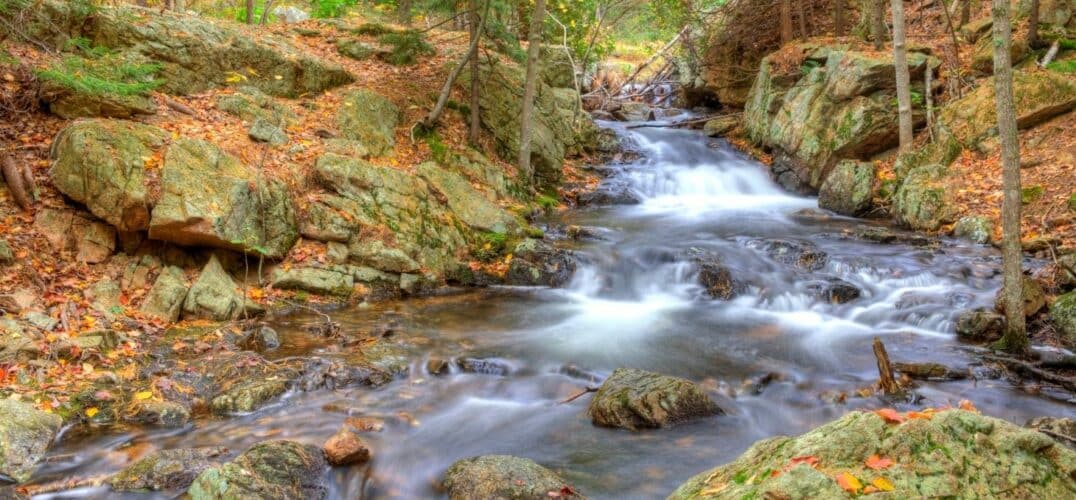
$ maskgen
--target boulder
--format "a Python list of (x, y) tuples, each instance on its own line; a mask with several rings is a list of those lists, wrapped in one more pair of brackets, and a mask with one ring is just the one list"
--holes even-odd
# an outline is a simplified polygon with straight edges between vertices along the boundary
[(705, 123), (703, 129), (703, 133), (710, 137), (716, 137), (723, 136), (734, 129), (739, 125), (741, 120), (738, 116), (732, 115), (725, 115), (710, 120)]
[(603, 179), (595, 189), (580, 194), (578, 198), (578, 203), (583, 206), (631, 205), (636, 205), (641, 203), (642, 199), (632, 186), (630, 182), (625, 179), (616, 177)]
[(696, 384), (684, 379), (633, 369), (619, 368), (605, 380), (590, 402), (588, 413), (594, 424), (605, 427), (617, 427), (631, 430), (666, 427), (690, 420), (724, 413)]
[(777, 262), (807, 271), (817, 271), (823, 268), (829, 261), (828, 255), (819, 249), (814, 243), (808, 241), (776, 240), (758, 240), (748, 244), (763, 251), (771, 258)]
[(341, 39), (336, 42), (337, 52), (341, 55), (357, 60), (365, 60), (373, 56), (376, 52), (375, 48), (358, 40), (350, 39)]
[(654, 112), (649, 104), (641, 102), (633, 102), (629, 101), (622, 104), (620, 108), (612, 113), (619, 121), (648, 121), (654, 119)]
[(1076, 344), (1076, 292), (1070, 292), (1057, 298), (1050, 308), (1050, 319), (1061, 334), (1072, 344)]
[(957, 318), (956, 329), (957, 335), (964, 339), (976, 341), (993, 341), (1002, 337), (1004, 331), (1005, 321), (1004, 316), (996, 312), (984, 309), (963, 311)]
[(953, 235), (958, 238), (964, 239), (979, 244), (989, 244), (994, 233), (994, 223), (989, 219), (982, 216), (966, 216), (959, 219), (956, 223), (953, 230)]
[(209, 468), (218, 465), (222, 460), (228, 449), (215, 447), (206, 447), (157, 451), (131, 464), (108, 480), (113, 490), (123, 492), (168, 491), (186, 489), (200, 473)]
[(42, 95), (44, 100), (48, 105), (50, 112), (64, 119), (88, 118), (95, 117), (127, 119), (141, 115), (152, 115), (156, 113), (157, 106), (154, 100), (147, 96), (138, 94), (126, 95), (93, 91), (82, 88), (74, 88), (51, 84), (46, 79), (43, 83)]
[(400, 112), (398, 107), (386, 98), (370, 90), (362, 89), (347, 94), (336, 116), (336, 124), (345, 139), (357, 141), (374, 156), (389, 156), (394, 153), (396, 128), (400, 119)]
[(819, 192), (819, 207), (836, 212), (843, 215), (854, 216), (862, 215), (870, 209), (876, 173), (874, 166), (871, 162), (845, 160), (838, 163), (824, 181)]
[(451, 465), (445, 473), (443, 485), (450, 500), (491, 499), (495, 498), (502, 499), (538, 500), (552, 498), (567, 498), (578, 499), (585, 498), (555, 473), (529, 459), (502, 455), (489, 455), (459, 460)]
[(543, 45), (540, 50), (540, 58), (539, 75), (543, 83), (553, 88), (575, 88), (576, 71), (568, 47), (561, 45)]
[(323, 476), (327, 467), (321, 450), (316, 447), (285, 440), (261, 442), (246, 450), (232, 461), (220, 466), (207, 469), (200, 473), (187, 492), (192, 500), (227, 499), (259, 499), (270, 500), (286, 498), (322, 499), (328, 495), (328, 487)]
[[(1024, 310), (1025, 316), (1030, 317), (1036, 314), (1046, 306), (1046, 297), (1045, 292), (1041, 284), (1033, 278), (1028, 276), (1023, 276), (1022, 294), (1024, 305)], [(1004, 290), (999, 290), (995, 300), (995, 309), (1004, 315), (1006, 313), (1003, 300), (1003, 296)]]
[(288, 138), (286, 133), (279, 123), (267, 119), (257, 118), (251, 125), (248, 130), (248, 135), (253, 141), (258, 142), (267, 143), (273, 145), (280, 145), (288, 143)]
[(744, 292), (746, 288), (745, 284), (734, 278), (730, 269), (724, 265), (719, 257), (713, 256), (700, 256), (695, 257), (698, 268), (698, 281), (704, 288), (710, 297), (722, 300), (731, 300)]
[(1026, 427), (1042, 432), (1049, 435), (1055, 439), (1071, 448), (1076, 448), (1076, 420), (1065, 417), (1036, 417), (1027, 422)]
[(401, 249), (386, 246), (381, 240), (353, 240), (348, 250), (349, 258), (357, 263), (383, 271), (402, 273), (414, 272), (420, 270), (420, 265)]
[(287, 24), (295, 24), (310, 19), (310, 15), (305, 11), (297, 7), (291, 6), (276, 6), (272, 11), (273, 15)]
[(322, 448), (330, 464), (340, 466), (367, 462), (371, 456), (371, 452), (359, 435), (359, 431), (351, 426), (346, 424), (326, 441)]
[[(971, 54), (971, 68), (984, 75), (992, 75), (994, 71), (994, 49), (993, 36), (983, 36), (978, 39)], [(1030, 51), (1026, 38), (1022, 36), (1014, 36), (1011, 41), (1009, 49), (1012, 65), (1016, 66), (1027, 57)]]
[(180, 268), (173, 266), (163, 268), (147, 294), (140, 308), (141, 312), (149, 316), (155, 317), (170, 323), (178, 320), (188, 293), (188, 287), (184, 273)]
[(183, 310), (184, 315), (191, 317), (203, 318), (218, 321), (231, 320), (246, 316), (260, 314), (261, 308), (247, 299), (230, 275), (223, 268), (214, 254), (210, 259), (201, 272), (199, 276), (189, 290), (184, 301)]
[(145, 174), (158, 149), (163, 145), (168, 136), (166, 132), (155, 127), (125, 121), (96, 119), (77, 122), (67, 127), (55, 138), (50, 155), (52, 160), (50, 176), (54, 186), (68, 197), (86, 206), (90, 212), (122, 231), (135, 231), (148, 229), (150, 219)]
[(314, 267), (295, 267), (291, 268), (276, 268), (272, 275), (272, 287), (281, 289), (300, 290), (320, 295), (330, 295), (346, 297), (352, 293), (354, 286), (354, 280), (352, 275), (334, 270)]
[[(898, 141), (897, 112), (892, 103), (895, 96), (895, 71), (891, 55), (887, 53), (850, 51), (839, 47), (818, 46), (812, 43), (799, 43), (763, 60), (744, 112), (744, 126), (751, 141), (774, 151), (774, 172), (782, 186), (794, 191), (811, 192), (820, 188), (834, 166), (842, 159), (865, 160), (896, 145)], [(908, 60), (913, 81), (920, 81), (928, 65), (935, 67), (939, 62), (919, 53), (909, 53)], [(778, 63), (777, 57), (787, 58), (790, 53), (799, 54), (804, 63), (791, 68)]]
[(273, 329), (267, 326), (263, 325), (252, 330), (245, 332), (245, 336), (236, 343), (240, 346), (245, 349), (257, 351), (269, 351), (277, 349), (281, 346), (281, 341), (278, 333)]
[[(908, 418), (900, 423), (893, 423), (872, 412), (854, 411), (836, 420), (797, 437), (776, 437), (757, 442), (736, 460), (693, 477), (673, 492), (669, 499), (707, 498), (846, 498), (879, 490), (892, 498), (993, 497), (1022, 498), (1068, 498), (1076, 488), (1076, 452), (1059, 445), (1046, 435), (970, 411), (951, 409), (938, 411), (930, 418)], [(883, 468), (875, 462), (890, 460), (894, 465)]]
[(815, 283), (808, 286), (808, 289), (815, 293), (817, 297), (826, 302), (832, 304), (844, 304), (856, 300), (862, 295), (862, 291), (855, 285), (847, 281), (837, 278), (830, 278), (819, 283)]
[(153, 209), (149, 229), (150, 238), (185, 245), (223, 248), (275, 259), (284, 257), (299, 237), (295, 213), (287, 188), (278, 181), (264, 179), (213, 144), (201, 140), (179, 139), (167, 149), (161, 174), (161, 197)]
[(30, 478), (36, 466), (44, 457), (46, 452), (62, 426), (63, 422), (59, 416), (38, 410), (29, 404), (9, 399), (1, 399), (0, 404), (0, 476), (10, 477), (16, 482), (25, 482)]
[(137, 400), (130, 406), (130, 411), (124, 414), (124, 420), (144, 425), (157, 426), (167, 428), (179, 428), (187, 425), (191, 418), (191, 409), (183, 403), (165, 400)]
[(449, 208), (461, 221), (476, 230), (503, 234), (518, 234), (523, 224), (514, 216), (492, 202), (478, 190), (463, 176), (447, 170), (430, 161), (418, 166), (418, 174), (429, 183), (429, 186), (443, 197)]
[(264, 120), (281, 127), (294, 123), (297, 119), (296, 115), (285, 106), (279, 103), (272, 97), (255, 87), (245, 85), (236, 88), (234, 93), (218, 96), (216, 104), (218, 109), (248, 122), (254, 122), (259, 119)]
[(561, 249), (546, 241), (534, 239), (527, 239), (515, 246), (513, 253), (513, 258), (505, 278), (505, 284), (519, 286), (538, 286), (559, 287), (568, 283), (576, 270), (576, 260), (568, 251)]
[(116, 230), (111, 226), (84, 216), (72, 211), (47, 208), (39, 210), (35, 218), (34, 227), (43, 234), (55, 251), (75, 253), (76, 261), (88, 263), (99, 263), (108, 259), (114, 252), (116, 245)]
[(912, 169), (903, 180), (893, 197), (893, 210), (898, 221), (912, 229), (930, 231), (934, 231), (951, 220), (953, 211), (945, 181), (946, 169), (940, 165), (927, 165)]

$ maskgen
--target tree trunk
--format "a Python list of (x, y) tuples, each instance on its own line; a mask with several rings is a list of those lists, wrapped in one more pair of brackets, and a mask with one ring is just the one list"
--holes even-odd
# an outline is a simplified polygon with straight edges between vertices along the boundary
[(255, 14), (255, 0), (246, 0), (245, 9), (246, 7), (246, 24), (250, 25), (254, 24)]
[(794, 37), (793, 32), (792, 15), (791, 0), (780, 0), (780, 25), (781, 41), (782, 45), (790, 43)]
[(410, 26), (412, 17), (412, 0), (398, 0), (397, 9), (397, 23), (407, 26)]
[(883, 6), (883, 0), (868, 0), (870, 4), (871, 31), (875, 49), (882, 50), (885, 38), (885, 22)]
[(186, 0), (173, 0), (172, 6), (174, 11), (179, 13), (185, 12), (186, 8)]
[(797, 0), (797, 12), (798, 22), (800, 33), (800, 40), (807, 40), (807, 33), (806, 16), (804, 6), (804, 0)]
[[(423, 121), (422, 125), (427, 128), (433, 128), (437, 124), (451, 94), (452, 88), (459, 76), (470, 61), (477, 59), (477, 51), (480, 39), (476, 34), (484, 30), (484, 21), (488, 14), (489, 4), (489, 0), (487, 0), (485, 10), (482, 14), (481, 19), (483, 20), (482, 24), (472, 31), (472, 38), (467, 52), (450, 74), (443, 87), (441, 93), (435, 106)], [(472, 76), (472, 91), (474, 87), (473, 82), (477, 80), (478, 76), (476, 71)]]
[[(477, 146), (480, 136), (480, 103), (479, 64), (479, 51), (476, 50), (470, 60), (471, 68), (470, 97), (470, 112), (469, 143), (473, 146)], [(479, 39), (483, 36), (483, 32), (478, 27), (479, 23), (484, 23), (489, 14), (480, 19), (479, 20), (478, 7), (479, 0), (471, 0), (470, 5), (472, 13), (471, 16), (471, 34), (472, 40)], [(487, 7), (491, 0), (486, 0)]]
[(1040, 43), (1039, 39), (1038, 28), (1040, 17), (1040, 4), (1039, 0), (1031, 0), (1028, 24), (1028, 44), (1031, 49), (1036, 49)]
[(876, 363), (879, 373), (879, 387), (885, 395), (896, 395), (900, 393), (901, 389), (899, 384), (894, 377), (889, 357), (882, 341), (878, 337), (874, 337), (872, 345), (873, 351), (876, 359)]
[(527, 67), (523, 101), (521, 112), (521, 132), (520, 137), (519, 160), (520, 173), (524, 176), (525, 183), (532, 184), (534, 180), (534, 172), (531, 163), (531, 144), (535, 94), (537, 89), (537, 76), (545, 13), (545, 0), (535, 0), (534, 9), (531, 18), (531, 24), (528, 37)]
[(933, 143), (934, 138), (934, 129), (933, 131), (934, 117), (933, 88), (933, 68), (931, 68), (928, 62), (924, 75), (924, 91), (926, 115), (926, 127)]
[(1007, 321), (1006, 330), (998, 346), (1007, 351), (1020, 354), (1026, 353), (1029, 346), (1024, 315), (1021, 234), (1021, 183), (1019, 166), (1020, 158), (1013, 88), (1013, 76), (1010, 53), (1011, 39), (1010, 8), (1009, 0), (993, 0), (992, 14), (993, 18), (995, 98), (1001, 152), (1004, 193), (1002, 211), (1003, 301)]
[(971, 0), (961, 0), (961, 9), (959, 22), (959, 26), (962, 27), (967, 24), (970, 20)]
[(844, 36), (845, 22), (845, 0), (837, 0), (835, 3), (835, 9), (834, 18), (835, 26), (834, 31), (836, 36), (839, 37)]
[(900, 150), (903, 152), (912, 146), (913, 138), (912, 107), (910, 89), (910, 76), (907, 61), (907, 52), (905, 42), (905, 33), (903, 0), (891, 0), (893, 24), (893, 44), (894, 62), (896, 77), (896, 88), (898, 100), (899, 130), (899, 138)]

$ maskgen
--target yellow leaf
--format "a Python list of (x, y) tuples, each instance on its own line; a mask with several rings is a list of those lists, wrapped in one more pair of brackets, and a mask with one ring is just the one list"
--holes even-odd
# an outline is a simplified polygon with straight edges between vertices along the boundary
[(85, 410), (85, 413), (88, 418), (92, 418), (99, 413), (99, 409), (95, 407), (90, 407)]
[(81, 364), (82, 372), (85, 374), (89, 374), (93, 373), (94, 369), (93, 365), (91, 363), (85, 362)]
[(836, 477), (836, 481), (841, 488), (851, 493), (856, 493), (863, 487), (861, 482), (854, 476), (848, 472), (844, 472)]
[(150, 391), (143, 391), (135, 394), (135, 398), (138, 400), (145, 400), (151, 398), (154, 394)]
[(894, 485), (887, 479), (883, 477), (877, 477), (870, 483), (879, 490), (887, 492), (894, 490)]

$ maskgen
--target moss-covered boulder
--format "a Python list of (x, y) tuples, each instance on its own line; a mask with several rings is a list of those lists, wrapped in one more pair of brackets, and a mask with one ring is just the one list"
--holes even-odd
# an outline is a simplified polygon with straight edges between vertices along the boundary
[(855, 216), (863, 214), (870, 209), (873, 192), (872, 188), (876, 177), (874, 165), (870, 162), (864, 162), (845, 160), (837, 164), (823, 183), (819, 192), (819, 207), (833, 211), (843, 215)]
[(292, 268), (279, 268), (274, 271), (272, 277), (273, 288), (299, 290), (321, 295), (330, 295), (346, 297), (352, 293), (354, 286), (354, 280), (352, 274), (332, 269), (309, 267), (296, 267)]
[(232, 461), (220, 466), (207, 469), (198, 475), (187, 494), (194, 500), (225, 499), (260, 499), (268, 500), (288, 498), (320, 499), (326, 497), (328, 490), (324, 475), (328, 467), (321, 450), (317, 447), (284, 440), (257, 443)]
[(927, 165), (911, 170), (900, 185), (893, 198), (893, 210), (898, 221), (914, 229), (933, 231), (951, 220), (953, 212), (945, 182), (945, 168), (939, 165)]
[[(1024, 306), (1024, 313), (1027, 318), (1033, 316), (1046, 307), (1046, 294), (1044, 288), (1036, 279), (1026, 275), (1022, 277), (1022, 286), (1021, 293)], [(1004, 303), (1004, 288), (999, 290), (995, 298), (995, 309), (1003, 314), (1006, 314)]]
[(219, 321), (231, 320), (236, 318), (259, 314), (262, 310), (258, 305), (247, 299), (233, 279), (223, 268), (216, 256), (212, 256), (188, 292), (183, 304), (183, 314), (189, 317), (202, 318)]
[(443, 196), (448, 206), (462, 222), (477, 230), (504, 234), (520, 232), (522, 224), (517, 218), (492, 202), (478, 190), (463, 176), (445, 169), (432, 162), (427, 162), (418, 167), (418, 174), (428, 182), (430, 187)]
[(370, 90), (363, 89), (348, 94), (337, 112), (336, 123), (343, 136), (347, 139), (359, 142), (372, 156), (388, 156), (393, 153), (395, 145), (395, 131), (400, 119), (400, 112), (398, 107), (386, 98)]
[(130, 118), (140, 115), (151, 115), (156, 113), (157, 107), (156, 102), (148, 96), (136, 94), (127, 95), (90, 91), (83, 89), (56, 88), (43, 91), (50, 112), (65, 119), (72, 119), (88, 117), (118, 118), (123, 119)]
[[(744, 125), (751, 141), (774, 151), (774, 171), (780, 184), (787, 189), (804, 192), (816, 191), (821, 186), (840, 159), (866, 160), (872, 155), (895, 146), (898, 140), (897, 110), (893, 103), (895, 96), (895, 71), (891, 55), (874, 52), (861, 52), (801, 42), (764, 59), (746, 105)], [(935, 67), (939, 62), (920, 53), (912, 53), (907, 57), (913, 81), (920, 81), (928, 66)], [(801, 60), (800, 64), (789, 68), (788, 57)]]
[(281, 258), (288, 252), (299, 236), (295, 214), (289, 194), (282, 183), (262, 178), (235, 158), (225, 153), (213, 144), (200, 140), (180, 139), (167, 149), (161, 174), (161, 197), (153, 209), (149, 230), (150, 238), (184, 245), (205, 246), (235, 250), (269, 258)]
[(955, 225), (953, 231), (955, 237), (963, 239), (980, 244), (986, 244), (990, 242), (994, 232), (994, 223), (989, 219), (982, 216), (966, 216), (959, 219)]
[(505, 284), (519, 286), (535, 286), (558, 287), (566, 285), (571, 279), (575, 272), (577, 267), (576, 259), (568, 250), (562, 249), (547, 241), (536, 239), (525, 239), (516, 245), (512, 251), (513, 258), (505, 278)]
[(1076, 344), (1076, 292), (1070, 292), (1059, 297), (1050, 307), (1050, 316), (1051, 320), (1060, 333), (1071, 343)]
[[(971, 57), (971, 67), (980, 73), (986, 75), (992, 75), (994, 70), (994, 42), (993, 36), (981, 36), (975, 44)], [(1021, 36), (1013, 36), (1010, 45), (1010, 55), (1012, 63), (1015, 66), (1025, 59), (1028, 55), (1030, 51), (1026, 38)]]
[(163, 268), (147, 294), (140, 308), (141, 312), (147, 315), (161, 319), (167, 322), (173, 322), (178, 320), (188, 292), (188, 286), (183, 272), (180, 268), (173, 266)]
[(1004, 331), (1005, 317), (993, 310), (979, 309), (963, 311), (957, 318), (956, 327), (956, 333), (961, 338), (974, 341), (992, 341), (1001, 338)]
[(375, 48), (358, 40), (345, 38), (336, 41), (336, 49), (339, 54), (352, 59), (359, 60), (365, 60), (373, 56), (376, 52)]
[(59, 416), (38, 410), (30, 404), (3, 398), (0, 402), (0, 475), (7, 476), (18, 482), (23, 482), (29, 479), (36, 466), (44, 456), (63, 423)]
[(1056, 443), (1047, 435), (1000, 420), (964, 410), (945, 410), (917, 418), (909, 418), (899, 423), (891, 423), (875, 413), (857, 411), (797, 437), (775, 437), (758, 442), (733, 462), (699, 474), (682, 485), (670, 495), (670, 499), (705, 498), (849, 498), (874, 492), (893, 498), (1069, 498), (1076, 492), (1076, 453)]
[(595, 425), (607, 427), (618, 427), (632, 430), (665, 427), (689, 420), (724, 413), (697, 385), (688, 380), (635, 369), (619, 368), (605, 380), (590, 402), (588, 413)]
[(458, 460), (446, 471), (443, 484), (449, 498), (453, 500), (494, 499), (542, 500), (553, 497), (560, 498), (580, 499), (585, 498), (555, 473), (529, 459), (502, 455), (489, 455)]
[(214, 447), (162, 450), (140, 459), (122, 470), (110, 479), (109, 483), (113, 490), (123, 492), (167, 491), (183, 490), (190, 486), (194, 479), (205, 470), (219, 464), (227, 453), (227, 449)]
[(77, 122), (62, 130), (54, 141), (51, 154), (52, 164), (50, 175), (54, 186), (68, 197), (86, 206), (93, 214), (122, 231), (135, 231), (148, 229), (150, 207), (146, 186), (146, 166), (153, 160), (155, 153), (169, 136), (166, 132), (158, 128), (126, 121), (96, 119)]
[(561, 45), (542, 45), (540, 52), (540, 64), (539, 73), (540, 77), (545, 84), (554, 88), (575, 88), (576, 73), (568, 47)]
[(254, 87), (246, 85), (235, 88), (235, 93), (218, 96), (216, 104), (217, 109), (246, 121), (251, 122), (261, 119), (284, 126), (295, 122), (297, 118), (295, 114), (285, 106), (279, 103), (271, 96)]

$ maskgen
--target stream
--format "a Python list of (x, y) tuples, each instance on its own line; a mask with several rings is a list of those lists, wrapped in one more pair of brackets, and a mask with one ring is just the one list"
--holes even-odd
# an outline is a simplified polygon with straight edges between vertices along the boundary
[[(569, 224), (584, 227), (591, 236), (569, 243), (582, 262), (571, 284), (563, 289), (487, 288), (405, 301), (378, 303), (331, 312), (344, 333), (370, 331), (391, 321), (395, 340), (418, 347), (409, 375), (377, 389), (361, 387), (293, 393), (253, 414), (224, 419), (202, 418), (182, 429), (128, 428), (83, 436), (63, 435), (34, 479), (38, 482), (116, 472), (147, 450), (222, 445), (236, 453), (261, 440), (285, 438), (320, 445), (351, 415), (383, 418), (384, 430), (363, 435), (375, 455), (368, 465), (330, 470), (331, 498), (439, 498), (437, 486), (446, 468), (457, 459), (483, 454), (508, 454), (530, 458), (554, 470), (591, 498), (662, 498), (691, 476), (735, 458), (755, 441), (779, 434), (799, 434), (857, 408), (879, 408), (888, 404), (875, 397), (855, 397), (855, 392), (878, 379), (870, 341), (880, 336), (894, 361), (932, 361), (960, 367), (975, 361), (953, 334), (956, 315), (966, 308), (989, 306), (1000, 284), (1000, 258), (996, 249), (945, 240), (935, 247), (875, 243), (853, 235), (878, 223), (841, 217), (796, 215), (817, 205), (814, 199), (788, 195), (769, 179), (763, 166), (723, 143), (692, 131), (614, 126), (643, 156), (630, 164), (608, 167), (640, 197), (641, 204), (571, 210), (546, 221), (552, 232)], [(666, 429), (637, 432), (594, 427), (585, 414), (590, 394), (563, 405), (559, 402), (606, 377), (617, 367), (632, 367), (683, 377), (700, 383), (727, 413)], [(915, 408), (971, 400), (982, 412), (1021, 424), (1035, 416), (1072, 414), (1066, 403), (1030, 394), (1001, 379), (921, 383)], [(284, 344), (268, 357), (315, 355), (327, 346), (304, 328), (320, 320), (314, 314), (298, 314), (272, 320)], [(699, 283), (692, 255), (716, 255), (747, 288), (729, 302), (710, 298)], [(813, 266), (796, 267), (772, 258), (768, 251), (774, 243), (809, 246), (827, 255)], [(819, 295), (816, 287), (836, 277), (859, 288), (861, 297), (839, 305)], [(427, 359), (483, 359), (482, 370), (435, 375), (427, 372)], [(64, 492), (50, 498), (147, 498), (151, 495), (118, 495), (103, 487)], [(769, 383), (742, 384), (772, 373)], [(840, 391), (849, 395), (844, 403), (833, 401)]]

